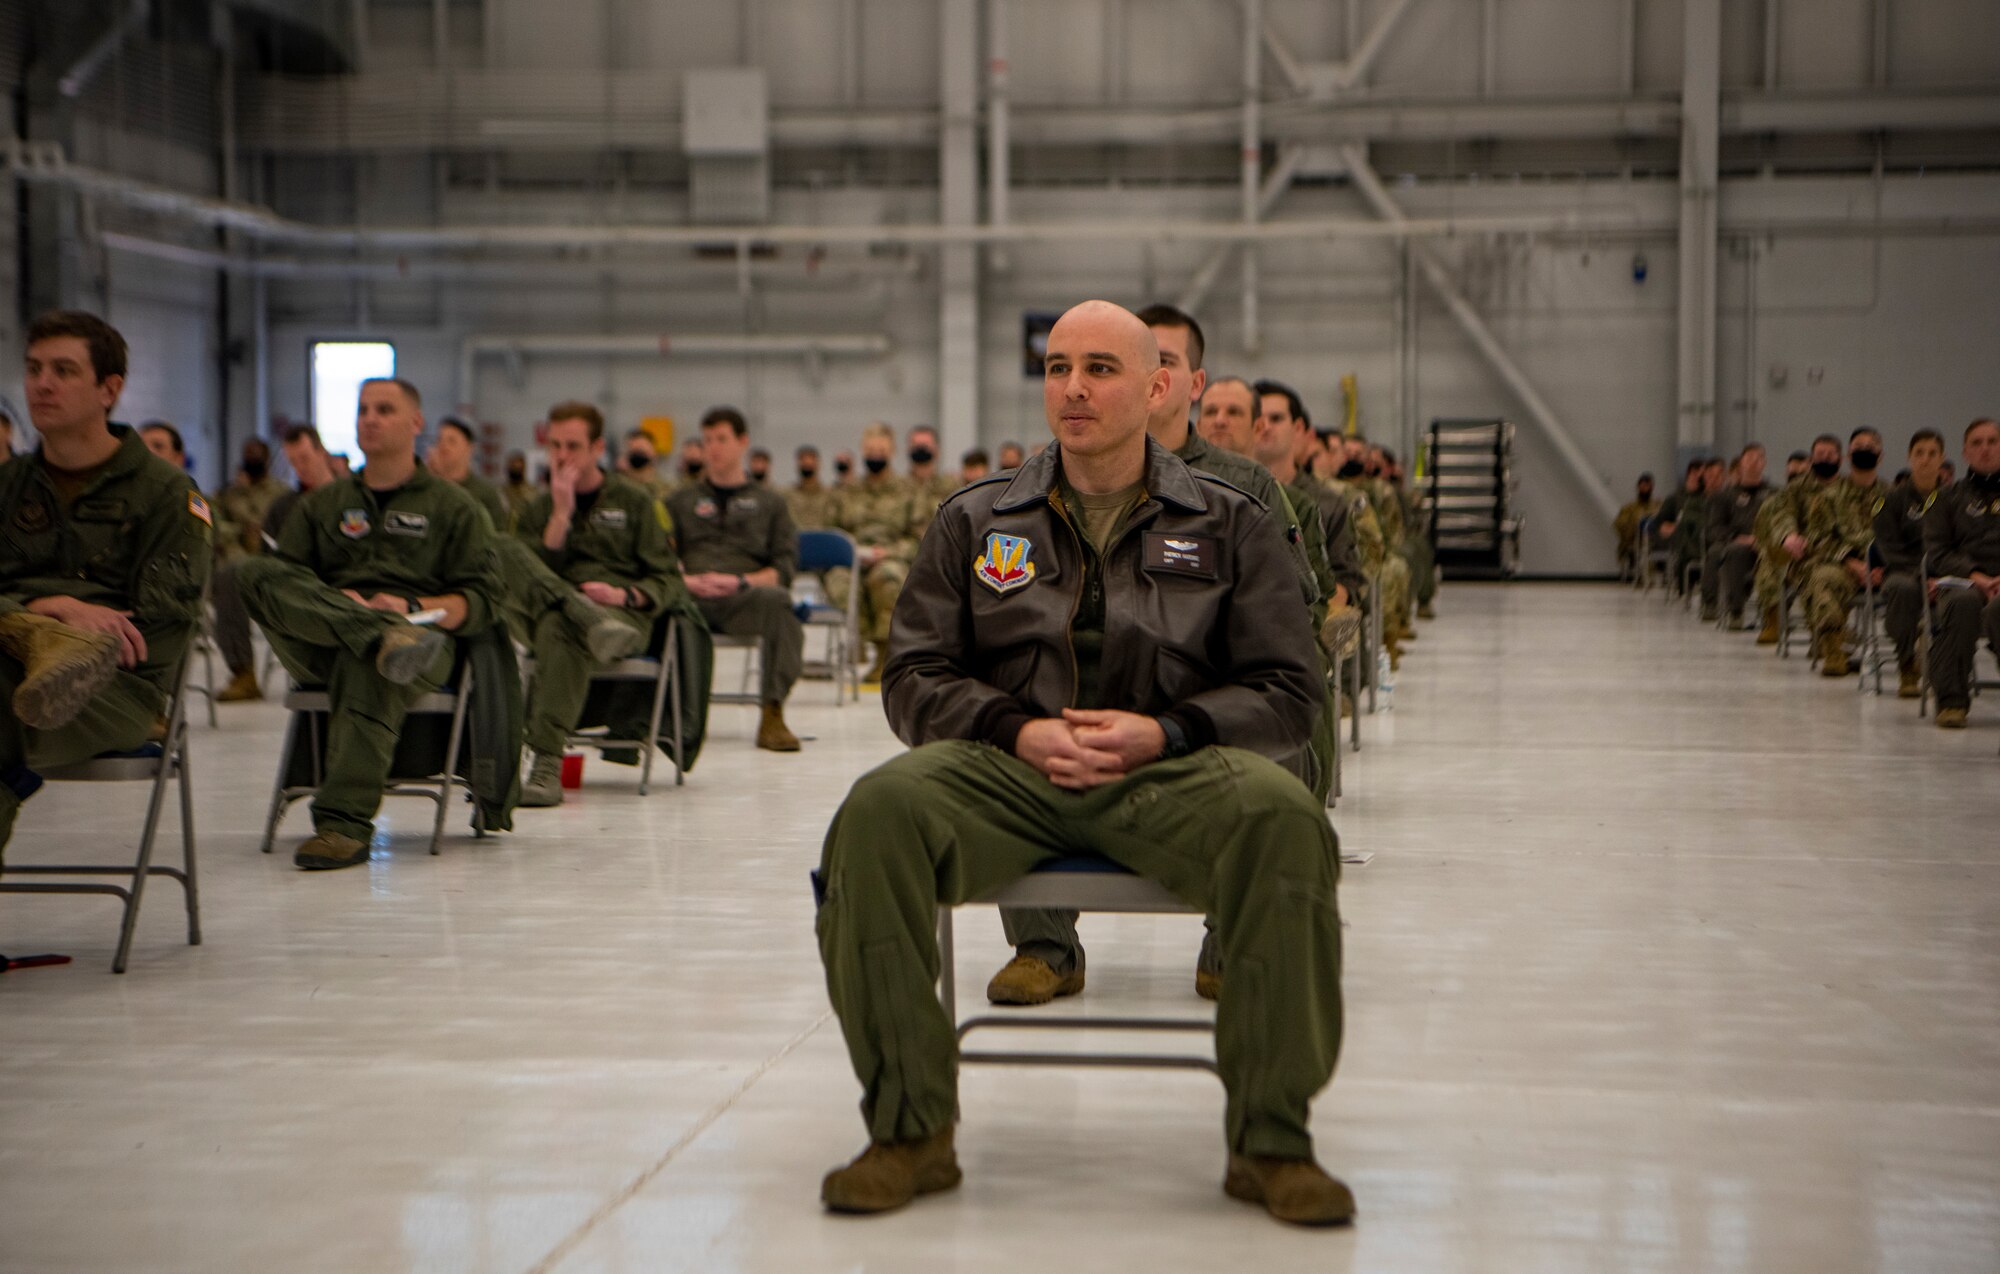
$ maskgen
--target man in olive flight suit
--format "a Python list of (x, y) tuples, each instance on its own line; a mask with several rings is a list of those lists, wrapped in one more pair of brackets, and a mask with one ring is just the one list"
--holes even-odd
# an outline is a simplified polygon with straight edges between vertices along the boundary
[(804, 625), (793, 609), (789, 588), (797, 567), (797, 535), (782, 495), (750, 480), (743, 463), (748, 446), (748, 426), (742, 414), (732, 407), (715, 407), (703, 415), (701, 444), (704, 466), (701, 477), (676, 491), (667, 505), (687, 587), (712, 629), (729, 635), (758, 638), (761, 648), (761, 714), (755, 745), (769, 751), (795, 752), (802, 746), (783, 720), (783, 706), (803, 670)]
[[(1979, 637), (1984, 636), (1992, 652), (2000, 658), (2000, 424), (1982, 417), (1964, 431), (1964, 455), (1968, 466), (1963, 479), (1945, 487), (1924, 520), (1924, 539), (1936, 609), (1937, 628), (1929, 672), (1937, 695), (1936, 726), (1946, 729), (1965, 729), (1971, 700), (1971, 685)], [(1945, 588), (1940, 579), (1967, 582)]]
[(1742, 627), (1742, 611), (1749, 598), (1757, 563), (1756, 528), (1758, 513), (1771, 492), (1764, 480), (1766, 453), (1762, 444), (1752, 443), (1744, 447), (1737, 460), (1737, 481), (1711, 496), (1704, 511), (1706, 555), (1701, 579), (1702, 619), (1716, 620), (1719, 605), (1731, 628)]
[[(448, 632), (469, 636), (486, 630), (500, 618), (491, 520), (469, 494), (418, 464), (414, 447), (424, 425), (419, 393), (400, 379), (373, 379), (360, 386), (358, 436), (366, 467), (302, 496), (280, 530), (276, 550), (242, 564), (239, 581), (247, 608), (266, 633), (273, 650), (298, 682), (326, 686), (330, 695), (323, 778), (311, 806), (316, 833), (297, 848), (294, 863), (304, 870), (340, 869), (364, 863), (399, 734), (411, 703), (449, 681), (457, 653)], [(416, 626), (408, 617), (442, 610), (435, 624)]]
[(1875, 542), (1883, 562), (1884, 576), (1882, 587), (1885, 629), (1894, 644), (1898, 659), (1900, 699), (1920, 698), (1921, 683), (1916, 660), (1919, 624), (1924, 609), (1920, 575), (1923, 553), (1923, 522), (1939, 495), (1944, 442), (1940, 432), (1922, 428), (1913, 435), (1908, 450), (1909, 479), (1887, 492), (1874, 519)]
[(935, 908), (982, 895), (1061, 855), (1102, 854), (1217, 916), (1232, 974), (1217, 1014), (1217, 1058), (1227, 1092), (1225, 1192), (1295, 1224), (1341, 1224), (1353, 1217), (1353, 1195), (1313, 1160), (1308, 1103), (1331, 1075), (1340, 1035), (1338, 853), (1323, 807), (1275, 761), (1305, 748), (1323, 694), (1309, 625), (1273, 514), (1230, 484), (1196, 474), (1147, 436), (1147, 421), (1169, 392), (1156, 345), (1137, 316), (1102, 301), (1069, 310), (1049, 334), (1044, 405), (1056, 443), (1020, 469), (969, 487), (948, 502), (922, 545), (895, 621), (884, 699), (891, 725), (912, 749), (859, 779), (829, 827), (818, 877), (824, 896), (816, 925), (829, 989), (861, 1087), (870, 1148), (824, 1180), (821, 1199), (833, 1211), (875, 1214), (958, 1184), (954, 1027), (936, 997)]
[(441, 420), (437, 433), (425, 458), (426, 467), (435, 475), (464, 489), (487, 515), (495, 533), (504, 534), (510, 529), (511, 519), (505, 497), (500, 489), (474, 470), (472, 464), (475, 452), (475, 437), (470, 425), (458, 417), (448, 416)]
[(128, 348), (118, 332), (90, 313), (56, 311), (39, 318), (26, 333), (25, 383), (30, 415), (42, 442), (36, 452), (0, 467), (0, 857), (4, 854), (19, 808), (43, 783), (37, 770), (75, 763), (104, 752), (136, 749), (146, 744), (167, 704), (197, 624), (213, 558), (211, 511), (186, 474), (154, 456), (132, 429), (108, 422), (124, 386)]
[(508, 616), (518, 638), (531, 649), (536, 666), (527, 705), (526, 742), (534, 754), (520, 804), (531, 808), (561, 805), (560, 765), (568, 735), (584, 710), (592, 671), (643, 648), (660, 616), (684, 595), (664, 508), (647, 489), (624, 477), (604, 474), (604, 420), (596, 407), (585, 402), (562, 402), (549, 410), (545, 434), (551, 487), (527, 507), (502, 556), (502, 572), (509, 577)]

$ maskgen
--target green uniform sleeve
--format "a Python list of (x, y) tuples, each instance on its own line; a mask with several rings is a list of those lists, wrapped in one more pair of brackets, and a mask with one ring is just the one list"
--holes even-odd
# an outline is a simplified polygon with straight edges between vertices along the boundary
[(465, 599), (467, 614), (458, 631), (467, 634), (483, 631), (495, 622), (500, 614), (496, 592), (496, 571), (494, 535), (487, 517), (474, 501), (470, 507), (447, 508), (452, 524), (431, 567), (441, 596), (458, 595)]
[(212, 510), (190, 481), (183, 479), (160, 488), (141, 525), (134, 560), (131, 593), (134, 605), (134, 623), (147, 638), (147, 667), (167, 675), (177, 666), (200, 621), (204, 595), (214, 563)]
[(776, 499), (773, 504), (773, 514), (770, 520), (770, 539), (766, 549), (771, 566), (777, 570), (780, 586), (789, 588), (796, 574), (798, 558), (797, 532), (790, 515), (782, 499)]
[(680, 586), (681, 568), (670, 534), (671, 520), (663, 502), (657, 499), (648, 499), (644, 512), (639, 515), (635, 540), (634, 587), (646, 598), (648, 611), (654, 613), (661, 611)]

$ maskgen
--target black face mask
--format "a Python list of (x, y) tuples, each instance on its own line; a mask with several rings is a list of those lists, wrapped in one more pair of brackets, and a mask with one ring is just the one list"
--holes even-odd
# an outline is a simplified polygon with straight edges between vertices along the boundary
[(252, 482), (261, 480), (267, 472), (267, 463), (261, 460), (247, 459), (243, 463), (243, 472)]
[(703, 462), (698, 460), (683, 461), (683, 472), (690, 478), (697, 477), (702, 473), (704, 466)]
[(815, 479), (817, 472), (816, 467), (804, 466), (799, 469), (799, 473), (801, 481), (810, 481)]
[(931, 448), (920, 446), (910, 448), (909, 459), (913, 465), (926, 465), (934, 461), (935, 453)]
[(1640, 488), (1638, 491), (1638, 498), (1641, 503), (1650, 503), (1653, 498), (1653, 492), (1651, 488)]
[(1357, 459), (1352, 459), (1345, 462), (1338, 471), (1338, 476), (1345, 478), (1352, 478), (1360, 476), (1365, 468), (1364, 462)]
[(632, 471), (640, 471), (649, 468), (653, 462), (651, 456), (641, 453), (628, 456), (627, 465)]
[(849, 476), (852, 467), (850, 462), (844, 461), (837, 461), (835, 467), (836, 474), (843, 478)]
[(889, 467), (886, 459), (869, 457), (864, 459), (864, 466), (870, 474), (881, 474)]
[(1840, 465), (1838, 461), (1813, 461), (1810, 467), (1813, 474), (1817, 477), (1823, 479), (1831, 479), (1839, 473)]
[(1854, 450), (1850, 454), (1850, 461), (1852, 468), (1858, 472), (1873, 472), (1877, 467), (1880, 460), (1880, 452), (1866, 448)]

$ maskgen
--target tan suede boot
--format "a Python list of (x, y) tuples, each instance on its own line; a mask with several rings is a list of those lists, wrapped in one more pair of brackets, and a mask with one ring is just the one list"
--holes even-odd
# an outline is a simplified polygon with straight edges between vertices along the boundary
[(762, 706), (759, 726), (756, 737), (756, 746), (761, 749), (779, 752), (796, 752), (801, 750), (800, 740), (790, 731), (783, 720), (781, 704), (767, 704)]
[(17, 718), (31, 729), (50, 730), (68, 724), (117, 673), (119, 640), (109, 634), (73, 628), (50, 617), (18, 611), (0, 617), (0, 650), (21, 664), (24, 675), (13, 696), (12, 707)]
[(1779, 613), (1775, 606), (1764, 609), (1762, 626), (1758, 635), (1756, 644), (1760, 646), (1771, 646), (1777, 644), (1780, 636)]
[(1046, 961), (1034, 956), (1016, 955), (990, 980), (986, 992), (990, 1003), (1027, 1006), (1045, 1004), (1056, 998), (1076, 995), (1084, 989), (1086, 972), (1080, 956), (1068, 974), (1058, 974)]
[(1845, 677), (1850, 671), (1849, 656), (1841, 634), (1837, 631), (1823, 635), (1820, 641), (1822, 658), (1821, 671), (1822, 675), (1829, 678)]
[(1899, 678), (1898, 697), (1904, 699), (1915, 699), (1921, 696), (1921, 684), (1915, 660), (1906, 659), (1898, 662)]
[(963, 1179), (955, 1156), (953, 1127), (927, 1138), (908, 1142), (874, 1143), (851, 1163), (828, 1174), (822, 1182), (822, 1202), (829, 1211), (860, 1215), (880, 1213), (902, 1207), (920, 1195), (952, 1189)]
[(1348, 1224), (1355, 1214), (1355, 1201), (1347, 1186), (1327, 1173), (1311, 1158), (1293, 1159), (1231, 1154), (1223, 1190), (1232, 1198), (1262, 1205), (1274, 1218), (1297, 1225), (1327, 1226)]
[(215, 698), (218, 703), (259, 701), (263, 698), (255, 669), (246, 669), (232, 676), (226, 686), (216, 693)]
[(406, 685), (414, 681), (428, 669), (447, 639), (445, 634), (433, 627), (400, 623), (384, 631), (376, 648), (375, 663), (378, 673), (391, 684)]

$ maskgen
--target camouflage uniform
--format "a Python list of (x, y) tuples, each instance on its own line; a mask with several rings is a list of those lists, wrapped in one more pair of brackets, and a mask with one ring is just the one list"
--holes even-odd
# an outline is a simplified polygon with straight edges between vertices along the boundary
[(1661, 508), (1661, 502), (1657, 500), (1640, 501), (1636, 500), (1622, 507), (1614, 519), (1613, 527), (1617, 542), (1616, 551), (1621, 572), (1636, 571), (1640, 549), (1639, 530), (1645, 519), (1655, 516)]
[[(831, 525), (853, 537), (859, 547), (884, 549), (884, 557), (863, 571), (859, 634), (864, 641), (887, 643), (890, 621), (922, 532), (917, 528), (916, 495), (908, 479), (887, 471), (869, 476), (852, 487), (834, 491), (830, 509)], [(826, 571), (824, 582), (831, 603), (844, 608), (852, 582), (851, 572), (841, 567)]]
[[(1843, 630), (1858, 587), (1846, 561), (1864, 556), (1873, 538), (1872, 517), (1881, 492), (1876, 485), (1863, 489), (1844, 479), (1823, 483), (1810, 478), (1787, 488), (1773, 499), (1767, 534), (1768, 554), (1800, 586), (1809, 623), (1816, 641)], [(1795, 533), (1809, 541), (1804, 557), (1786, 567), (1782, 541)]]
[(912, 490), (914, 521), (917, 540), (921, 540), (923, 534), (929, 527), (943, 502), (954, 494), (963, 485), (955, 479), (941, 472), (934, 472), (928, 477), (919, 479), (913, 475), (908, 479)]
[(784, 494), (795, 527), (806, 529), (834, 527), (833, 510), (836, 492), (824, 485), (815, 477), (798, 483)]
[(254, 482), (234, 482), (216, 494), (212, 502), (219, 516), (215, 538), (218, 552), (224, 564), (259, 554), (265, 517), (272, 505), (293, 490), (288, 485), (268, 475)]

